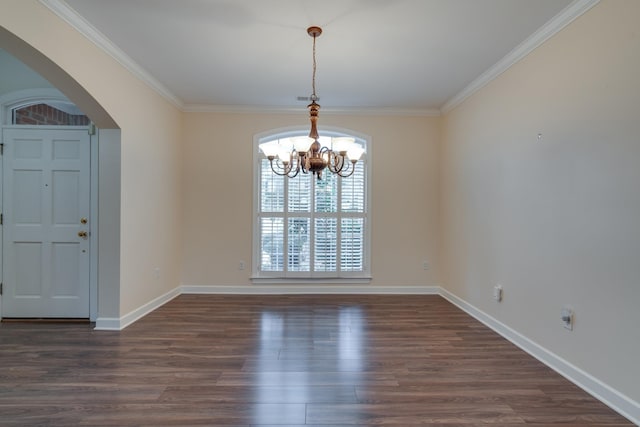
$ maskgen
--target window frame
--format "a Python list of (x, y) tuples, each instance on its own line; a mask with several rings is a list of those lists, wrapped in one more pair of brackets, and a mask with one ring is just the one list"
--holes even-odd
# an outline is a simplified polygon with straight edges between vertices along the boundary
[[(308, 127), (296, 126), (269, 130), (253, 136), (253, 181), (252, 250), (252, 283), (261, 284), (286, 283), (290, 282), (299, 283), (314, 283), (323, 282), (329, 284), (363, 284), (371, 281), (371, 178), (371, 137), (367, 135), (348, 129), (328, 126), (323, 126), (320, 131), (321, 136), (337, 137), (344, 136), (353, 137), (365, 143), (366, 151), (361, 158), (364, 159), (364, 179), (365, 193), (364, 214), (360, 216), (365, 219), (363, 258), (363, 271), (305, 272), (278, 271), (260, 271), (261, 250), (260, 233), (260, 191), (261, 187), (260, 176), (260, 163), (264, 156), (259, 149), (259, 144), (268, 140), (304, 135), (308, 135)], [(335, 217), (340, 221), (343, 218), (350, 218), (349, 213), (337, 213)], [(283, 218), (287, 218), (287, 212), (283, 212)], [(325, 215), (314, 216), (312, 212), (311, 219)], [(331, 173), (327, 170), (322, 173)]]

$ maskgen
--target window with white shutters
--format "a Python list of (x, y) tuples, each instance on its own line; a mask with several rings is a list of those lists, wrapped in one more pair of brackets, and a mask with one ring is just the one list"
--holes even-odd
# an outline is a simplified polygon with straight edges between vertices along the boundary
[[(369, 258), (369, 234), (367, 164), (370, 159), (367, 154), (366, 139), (342, 133), (324, 134), (320, 139), (321, 144), (331, 147), (332, 137), (351, 136), (365, 149), (365, 153), (357, 163), (353, 174), (343, 178), (324, 169), (320, 181), (312, 174), (300, 173), (294, 178), (276, 175), (271, 169), (269, 161), (259, 150), (256, 154), (256, 167), (257, 173), (255, 197), (257, 209), (254, 242), (254, 279), (285, 279), (289, 278), (304, 279), (368, 279), (370, 275)], [(287, 132), (257, 139), (256, 150), (258, 144), (303, 135), (303, 133)]]

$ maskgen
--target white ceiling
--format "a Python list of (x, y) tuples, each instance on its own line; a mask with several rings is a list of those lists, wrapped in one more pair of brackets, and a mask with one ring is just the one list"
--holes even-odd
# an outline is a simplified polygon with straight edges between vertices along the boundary
[(308, 26), (319, 25), (324, 32), (317, 40), (317, 92), (323, 109), (368, 109), (436, 112), (445, 107), (485, 76), (499, 73), (507, 62), (522, 56), (523, 46), (541, 42), (551, 26), (583, 0), (406, 0), (67, 0), (41, 0), (91, 38), (182, 108), (254, 108), (259, 106), (305, 109), (307, 102), (297, 100), (297, 96), (309, 96), (311, 92), (312, 38), (305, 33)]

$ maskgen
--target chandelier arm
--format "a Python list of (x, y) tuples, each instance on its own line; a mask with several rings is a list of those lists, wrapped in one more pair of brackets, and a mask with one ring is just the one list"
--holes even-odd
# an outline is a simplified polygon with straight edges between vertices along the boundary
[[(291, 152), (290, 157), (290, 159), (291, 169), (289, 174), (287, 175), (291, 178), (293, 178), (298, 175), (300, 171), (302, 168), (303, 162), (303, 158), (300, 153), (298, 153), (295, 149)], [(290, 173), (293, 172), (293, 174)], [(294, 166), (295, 163), (295, 168)]]
[(291, 167), (288, 174), (286, 175), (290, 178), (295, 178), (300, 172), (300, 166), (301, 162), (300, 157), (296, 151), (295, 149), (294, 149), (289, 156), (289, 160)]
[(290, 161), (286, 164), (278, 158), (270, 158), (270, 165), (272, 170), (276, 175), (283, 176), (287, 176), (291, 178), (295, 177), (299, 172), (300, 167), (300, 163), (293, 154), (290, 155)]
[(356, 166), (355, 168), (356, 164), (357, 161), (350, 160), (347, 164), (348, 164), (347, 168), (342, 171), (336, 172), (339, 176), (343, 178), (347, 178), (351, 176), (355, 172)]
[(346, 157), (344, 155), (337, 153), (333, 152), (332, 151), (330, 156), (332, 160), (332, 161), (329, 162), (328, 166), (331, 172), (334, 173), (339, 174), (343, 169), (345, 165), (346, 161)]
[(309, 157), (308, 153), (305, 153), (305, 155), (301, 160), (301, 168), (303, 173), (306, 174), (309, 172), (310, 165), (309, 162)]
[(296, 168), (292, 168), (290, 172), (286, 175), (290, 178), (293, 178), (297, 176), (299, 174), (301, 167), (300, 169), (299, 164)]
[(285, 167), (279, 159), (269, 159), (272, 172), (277, 175), (282, 176), (288, 175), (288, 174), (290, 170), (290, 165), (286, 167)]

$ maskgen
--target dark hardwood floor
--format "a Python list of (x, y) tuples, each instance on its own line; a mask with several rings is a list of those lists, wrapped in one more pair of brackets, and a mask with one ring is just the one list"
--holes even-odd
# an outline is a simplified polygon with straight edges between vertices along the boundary
[(314, 425), (321, 426), (386, 425), (408, 426), (427, 425), (520, 425), (528, 423), (550, 426), (632, 425), (623, 418), (440, 297), (436, 296), (244, 296), (182, 295), (121, 332), (94, 331), (90, 325), (66, 324), (0, 323), (0, 426), (186, 426)]

